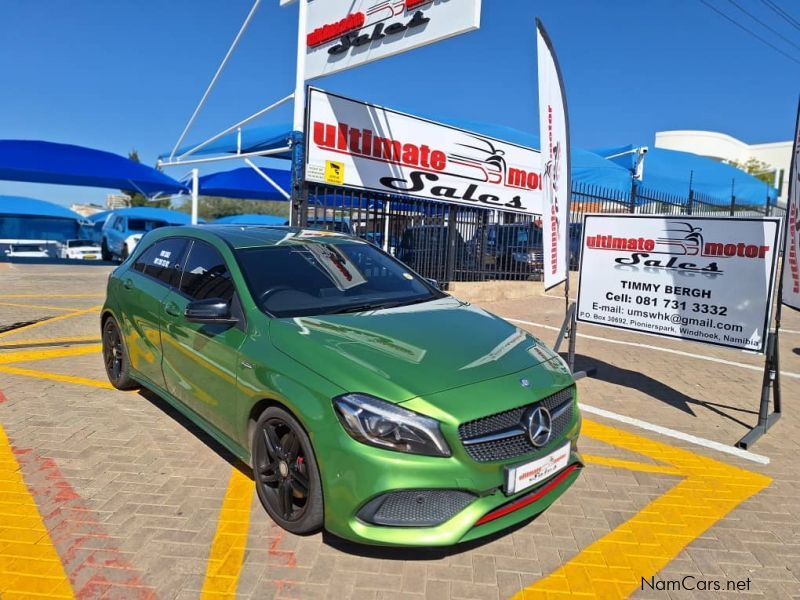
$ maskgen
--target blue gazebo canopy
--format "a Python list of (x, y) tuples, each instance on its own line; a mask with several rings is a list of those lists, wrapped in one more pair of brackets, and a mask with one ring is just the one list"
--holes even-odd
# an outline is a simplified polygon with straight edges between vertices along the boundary
[(23, 140), (0, 140), (0, 180), (134, 190), (150, 195), (160, 192), (167, 193), (186, 192), (186, 186), (155, 169), (112, 153), (74, 145), (43, 141)]
[[(216, 196), (244, 199), (269, 200), (282, 201), (288, 199), (253, 169), (249, 167), (243, 167), (234, 170), (214, 173), (199, 177), (199, 193), (203, 195)], [(291, 174), (288, 170), (258, 167), (280, 187), (288, 193), (291, 193)]]
[[(695, 191), (722, 200), (729, 200), (733, 191), (738, 202), (756, 205), (764, 205), (769, 197), (771, 204), (776, 201), (778, 191), (763, 181), (731, 165), (706, 157), (686, 152), (650, 147), (644, 156), (643, 175), (640, 188), (687, 198), (690, 186)], [(633, 150), (638, 146), (626, 145), (627, 146), (598, 149), (596, 153), (619, 165), (630, 172), (634, 168), (635, 154)]]
[(0, 215), (9, 216), (18, 216), (51, 218), (68, 219), (78, 221), (84, 220), (79, 214), (63, 206), (42, 200), (33, 198), (20, 196), (0, 195)]

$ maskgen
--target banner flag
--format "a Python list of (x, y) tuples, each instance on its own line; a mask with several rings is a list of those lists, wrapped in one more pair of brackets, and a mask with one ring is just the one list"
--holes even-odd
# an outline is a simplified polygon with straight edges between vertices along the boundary
[(797, 114), (793, 149), (790, 170), (787, 207), (785, 221), (784, 255), (782, 267), (782, 292), (780, 301), (784, 304), (800, 311), (800, 264), (798, 264), (798, 256), (800, 252), (800, 101)]
[(545, 291), (566, 280), (568, 276), (568, 239), (569, 197), (571, 188), (568, 115), (561, 74), (554, 50), (541, 21), (537, 19), (537, 42), (539, 110), (543, 204), (542, 226), (543, 231), (544, 285)]

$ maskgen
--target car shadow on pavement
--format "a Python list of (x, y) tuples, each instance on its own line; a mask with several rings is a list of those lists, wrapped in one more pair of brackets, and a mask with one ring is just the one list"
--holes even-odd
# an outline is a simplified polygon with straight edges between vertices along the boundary
[(575, 371), (593, 369), (597, 370), (592, 378), (614, 384), (641, 391), (657, 400), (696, 417), (696, 413), (692, 406), (704, 408), (748, 429), (753, 425), (739, 419), (734, 413), (742, 413), (746, 415), (758, 415), (758, 410), (745, 409), (735, 406), (699, 400), (691, 397), (658, 380), (637, 371), (627, 369), (602, 361), (590, 356), (575, 354)]
[(155, 393), (145, 388), (141, 388), (138, 393), (152, 404), (181, 425), (232, 466), (237, 469), (252, 480), (253, 476), (251, 468), (245, 463), (207, 433), (162, 398)]
[[(326, 531), (321, 532), (323, 543), (340, 551), (357, 556), (393, 560), (437, 560), (469, 551), (506, 536), (534, 521), (539, 515), (530, 518), (501, 531), (476, 540), (440, 548), (408, 548), (365, 545), (342, 539)], [(253, 476), (251, 468), (208, 434), (157, 394), (145, 388), (141, 388), (137, 393), (182, 426), (232, 466), (253, 481)]]

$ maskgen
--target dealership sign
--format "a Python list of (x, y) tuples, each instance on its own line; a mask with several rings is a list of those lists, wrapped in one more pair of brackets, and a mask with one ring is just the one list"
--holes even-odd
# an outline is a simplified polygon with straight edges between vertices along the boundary
[(310, 88), (307, 110), (306, 180), (362, 190), (417, 197), (464, 205), (539, 215), (542, 211), (539, 153), (535, 150), (377, 106)]
[(479, 28), (481, 0), (309, 0), (307, 17), (305, 76), (307, 80), (330, 74), (432, 43)]
[(726, 218), (679, 216), (587, 215), (584, 222), (581, 255), (581, 272), (578, 299), (578, 320), (591, 323), (682, 339), (759, 352), (763, 351), (768, 328), (777, 255), (776, 250), (780, 220), (770, 218)]
[(569, 200), (571, 191), (569, 134), (567, 105), (561, 73), (552, 44), (541, 22), (537, 18), (537, 43), (540, 132), (541, 142), (541, 170), (543, 177), (543, 233), (544, 285), (545, 291), (566, 280), (568, 275), (568, 243)]
[(782, 265), (782, 303), (800, 311), (800, 264), (798, 260), (800, 252), (800, 104), (798, 109), (789, 181), (789, 188), (787, 207), (787, 220), (785, 227), (784, 261)]

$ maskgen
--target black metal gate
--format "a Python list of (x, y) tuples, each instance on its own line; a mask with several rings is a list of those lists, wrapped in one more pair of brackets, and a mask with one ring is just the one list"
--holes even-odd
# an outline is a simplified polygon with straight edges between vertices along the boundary
[[(450, 282), (506, 279), (538, 280), (542, 277), (543, 261), (541, 215), (520, 214), (498, 210), (353, 190), (321, 184), (306, 184), (302, 200), (293, 213), (294, 225), (339, 231), (360, 237), (384, 249), (404, 262), (424, 277), (435, 279), (445, 286)], [(696, 214), (727, 216), (782, 215), (784, 211), (775, 205), (755, 206), (739, 203), (734, 196), (724, 199), (713, 198), (690, 189), (687, 197), (674, 196), (632, 186), (629, 193), (576, 183), (572, 189), (569, 234), (570, 269), (578, 269), (583, 215), (589, 213)]]

